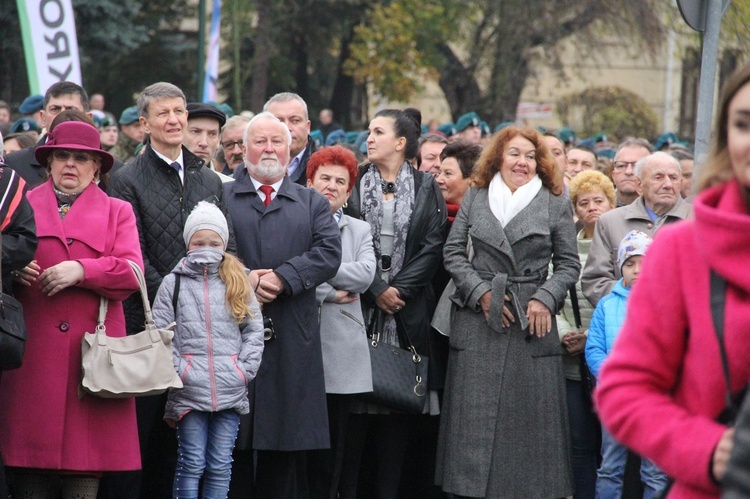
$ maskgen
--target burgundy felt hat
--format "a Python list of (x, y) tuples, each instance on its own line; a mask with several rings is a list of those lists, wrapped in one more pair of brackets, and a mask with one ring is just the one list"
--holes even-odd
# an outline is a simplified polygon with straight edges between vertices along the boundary
[(100, 156), (101, 160), (101, 173), (106, 173), (112, 168), (114, 161), (113, 156), (100, 148), (100, 133), (96, 128), (86, 123), (77, 121), (67, 121), (59, 124), (48, 135), (48, 139), (45, 145), (37, 147), (35, 151), (35, 157), (39, 164), (45, 166), (47, 165), (49, 155), (56, 149), (78, 150), (94, 152)]

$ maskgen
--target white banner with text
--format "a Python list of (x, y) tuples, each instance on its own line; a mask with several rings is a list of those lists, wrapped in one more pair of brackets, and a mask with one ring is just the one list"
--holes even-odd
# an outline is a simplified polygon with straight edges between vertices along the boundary
[(22, 36), (31, 94), (44, 94), (51, 85), (60, 81), (69, 81), (82, 85), (74, 16), (71, 0), (17, 0)]

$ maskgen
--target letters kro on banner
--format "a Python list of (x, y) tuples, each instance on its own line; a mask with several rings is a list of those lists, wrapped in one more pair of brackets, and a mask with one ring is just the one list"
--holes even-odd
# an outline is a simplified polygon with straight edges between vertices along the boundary
[(74, 17), (71, 0), (17, 0), (31, 94), (43, 94), (51, 85), (59, 81), (71, 81), (82, 85)]

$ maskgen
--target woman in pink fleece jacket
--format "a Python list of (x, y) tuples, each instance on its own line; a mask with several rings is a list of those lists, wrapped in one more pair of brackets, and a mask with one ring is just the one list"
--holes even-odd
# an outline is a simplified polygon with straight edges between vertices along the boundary
[(694, 201), (694, 219), (663, 229), (650, 247), (638, 285), (631, 295), (628, 314), (616, 347), (601, 371), (596, 399), (603, 423), (620, 442), (652, 460), (675, 481), (668, 498), (718, 498), (732, 444), (733, 430), (715, 420), (724, 409), (726, 389), (719, 347), (711, 316), (709, 278), (711, 268), (727, 282), (724, 334), (733, 394), (738, 393), (750, 380), (750, 251), (750, 64), (736, 72), (724, 88), (713, 148), (700, 183), (702, 191)]

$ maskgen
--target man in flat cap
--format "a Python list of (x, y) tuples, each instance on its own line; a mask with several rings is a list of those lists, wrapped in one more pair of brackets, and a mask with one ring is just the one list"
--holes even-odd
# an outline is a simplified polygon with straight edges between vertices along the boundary
[(231, 182), (232, 178), (218, 172), (213, 163), (221, 138), (221, 129), (226, 121), (226, 115), (216, 107), (210, 104), (192, 102), (187, 104), (188, 119), (183, 141), (183, 145), (191, 152), (205, 161), (206, 165), (213, 171), (217, 173), (223, 182)]

